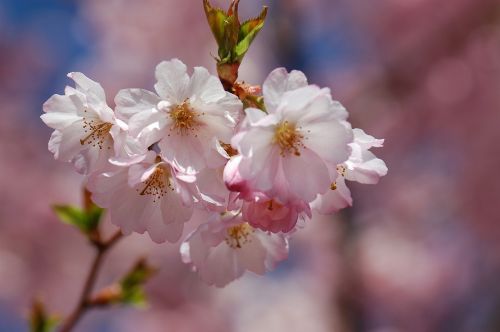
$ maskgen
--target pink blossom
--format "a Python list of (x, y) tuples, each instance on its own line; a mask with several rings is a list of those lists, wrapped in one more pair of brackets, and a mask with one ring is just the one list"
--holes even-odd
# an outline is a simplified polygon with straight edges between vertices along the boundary
[(224, 170), (224, 181), (230, 190), (237, 193), (235, 197), (242, 205), (242, 210), (244, 218), (254, 227), (275, 233), (280, 232), (290, 232), (295, 226), (299, 217), (304, 218), (307, 214), (310, 218), (310, 210), (309, 205), (299, 200), (291, 201), (281, 205), (279, 201), (269, 197), (265, 194), (261, 192), (255, 191), (250, 182), (243, 179), (239, 173), (238, 166), (243, 157), (239, 155), (231, 158)]
[(188, 181), (194, 182), (194, 178), (180, 174), (153, 151), (149, 151), (140, 162), (132, 163), (127, 166), (119, 166), (111, 165), (110, 170), (103, 173), (95, 173), (89, 178), (87, 187), (92, 193), (92, 198), (95, 203), (104, 208), (109, 208), (111, 222), (120, 228), (126, 235), (134, 232), (143, 233), (147, 231), (152, 239), (158, 243), (166, 241), (176, 242), (182, 234), (184, 223), (190, 219), (193, 212), (193, 199), (188, 187)]
[(251, 184), (254, 190), (265, 193), (271, 197), (276, 197), (285, 204), (290, 200), (299, 199), (309, 203), (319, 194), (323, 194), (329, 189), (331, 181), (328, 167), (345, 162), (349, 155), (350, 149), (348, 145), (352, 140), (353, 136), (350, 124), (345, 121), (346, 115), (345, 109), (332, 100), (329, 90), (310, 85), (304, 86), (305, 80), (304, 76), (295, 72), (288, 74), (282, 69), (277, 69), (271, 73), (264, 84), (264, 93), (265, 103), (268, 114), (253, 108), (246, 109), (246, 118), (239, 132), (232, 140), (232, 145), (236, 147), (242, 156), (238, 166), (239, 176)]
[(334, 170), (330, 169), (332, 182), (330, 190), (326, 193), (318, 196), (315, 201), (311, 204), (314, 209), (323, 214), (330, 214), (352, 205), (352, 199), (350, 191), (345, 182), (345, 180), (353, 181), (365, 184), (376, 184), (382, 176), (386, 175), (388, 170), (383, 160), (376, 157), (373, 153), (368, 150), (374, 147), (382, 147), (384, 139), (376, 139), (372, 136), (368, 135), (361, 129), (354, 129), (354, 142), (350, 144), (351, 150), (351, 154), (348, 160), (344, 163), (337, 166)]
[(205, 68), (195, 67), (191, 78), (187, 73), (187, 66), (178, 59), (161, 62), (156, 68), (156, 80), (155, 89), (157, 94), (146, 90), (136, 89), (121, 90), (115, 98), (118, 115), (128, 122), (130, 134), (142, 142), (146, 146), (158, 143), (163, 158), (184, 173), (194, 174), (206, 167), (216, 168), (225, 165), (225, 159), (220, 153), (220, 141), (229, 143), (242, 108), (242, 103), (236, 96), (225, 91), (218, 78), (210, 74)]
[(311, 217), (310, 209), (309, 205), (300, 201), (294, 202), (290, 202), (287, 204), (280, 204), (278, 201), (260, 196), (258, 196), (253, 200), (247, 201), (243, 203), (243, 218), (248, 221), (251, 226), (261, 229), (261, 230), (276, 233), (280, 232), (287, 233), (293, 230), (299, 218)]
[(68, 75), (76, 84), (76, 88), (66, 86), (65, 95), (53, 95), (43, 105), (44, 113), (41, 117), (45, 124), (54, 129), (48, 145), (55, 158), (64, 161), (72, 162), (80, 173), (87, 174), (106, 165), (108, 158), (112, 157), (119, 148), (114, 140), (121, 135), (121, 130), (127, 126), (121, 121), (116, 119), (113, 111), (106, 103), (105, 93), (100, 84), (91, 80), (81, 73), (69, 73)]
[(222, 287), (243, 275), (247, 270), (260, 275), (273, 269), (279, 261), (286, 259), (288, 255), (288, 243), (286, 235), (267, 233), (254, 228), (244, 220), (239, 212), (228, 212), (224, 214), (213, 214), (209, 220), (201, 225), (187, 237), (181, 246), (180, 251), (184, 262), (192, 265), (202, 280), (211, 285)]

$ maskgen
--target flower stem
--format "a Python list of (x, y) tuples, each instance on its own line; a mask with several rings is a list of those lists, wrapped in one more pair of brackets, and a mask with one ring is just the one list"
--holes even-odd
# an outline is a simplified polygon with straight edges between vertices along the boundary
[(105, 241), (98, 240), (92, 242), (97, 251), (84, 285), (83, 289), (76, 307), (63, 324), (59, 331), (60, 332), (70, 332), (87, 311), (93, 307), (92, 303), (90, 301), (91, 293), (97, 278), (98, 273), (105, 255), (124, 235), (118, 230), (109, 240)]

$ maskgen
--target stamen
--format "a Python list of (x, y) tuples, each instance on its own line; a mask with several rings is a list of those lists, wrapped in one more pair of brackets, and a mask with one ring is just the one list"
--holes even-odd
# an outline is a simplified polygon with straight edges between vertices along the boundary
[(347, 169), (346, 166), (342, 165), (337, 165), (337, 170), (338, 174), (344, 177), (346, 176)]
[(182, 135), (186, 135), (190, 132), (196, 131), (200, 124), (197, 118), (199, 116), (191, 107), (187, 98), (182, 104), (174, 106), (169, 114), (173, 121), (174, 122), (171, 130), (176, 130), (178, 134)]
[(336, 182), (332, 182), (334, 183), (331, 183), (330, 189), (333, 191), (337, 189), (337, 187)]
[(229, 247), (233, 249), (240, 248), (245, 244), (251, 242), (250, 236), (255, 230), (247, 223), (243, 223), (238, 225), (231, 227), (227, 229), (227, 235), (225, 241)]
[(295, 125), (287, 121), (284, 121), (277, 126), (275, 131), (274, 140), (275, 143), (278, 144), (281, 150), (280, 155), (284, 157), (292, 153), (296, 156), (300, 156), (300, 149), (305, 147), (301, 140), (305, 138), (296, 127)]
[[(145, 186), (139, 194), (142, 196), (149, 195), (153, 196), (153, 203), (158, 201), (167, 194), (169, 190), (174, 191), (173, 185), (172, 185), (170, 180), (171, 176), (170, 171), (162, 165), (156, 167), (153, 173), (144, 183)], [(139, 191), (139, 189), (136, 190)]]
[(225, 143), (221, 141), (219, 141), (219, 142), (221, 146), (230, 157), (237, 155), (238, 155), (238, 151), (231, 146), (231, 144)]
[[(83, 120), (83, 126), (85, 133), (88, 133), (88, 135), (80, 140), (81, 145), (87, 144), (102, 149), (105, 141), (108, 136), (110, 131), (112, 127), (111, 123), (100, 122), (95, 119), (88, 119), (84, 117)], [(112, 147), (108, 146), (108, 150)]]

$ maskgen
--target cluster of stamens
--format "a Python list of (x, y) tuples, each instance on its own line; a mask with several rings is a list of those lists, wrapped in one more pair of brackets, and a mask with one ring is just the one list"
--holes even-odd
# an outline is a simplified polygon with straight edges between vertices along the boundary
[[(112, 127), (112, 124), (98, 121), (95, 119), (90, 119), (83, 117), (83, 128), (87, 136), (80, 140), (81, 145), (87, 144), (93, 147), (99, 147), (99, 149), (103, 149), (106, 138), (107, 138)], [(84, 113), (87, 113), (87, 110), (84, 110)], [(109, 146), (106, 148), (111, 149), (111, 147)]]
[(225, 239), (226, 244), (233, 249), (240, 248), (245, 244), (251, 241), (250, 236), (255, 230), (247, 223), (243, 223), (238, 225), (231, 227), (227, 229), (227, 235)]
[(183, 135), (187, 135), (191, 132), (195, 132), (201, 123), (198, 120), (199, 115), (191, 107), (187, 98), (182, 104), (173, 107), (169, 114), (173, 121), (173, 126), (172, 124), (171, 130), (175, 130), (178, 134)]
[[(148, 195), (153, 196), (153, 202), (157, 202), (167, 194), (169, 190), (173, 191), (174, 189), (170, 181), (170, 174), (169, 170), (164, 167), (160, 165), (161, 166), (157, 166), (153, 173), (144, 183), (144, 188), (138, 193), (143, 196)], [(136, 190), (139, 191), (139, 189)]]
[(300, 149), (305, 147), (302, 141), (304, 137), (296, 127), (295, 125), (287, 121), (279, 123), (275, 130), (274, 140), (276, 144), (278, 144), (280, 148), (280, 156), (284, 157), (290, 154), (292, 154), (296, 156), (300, 156)]

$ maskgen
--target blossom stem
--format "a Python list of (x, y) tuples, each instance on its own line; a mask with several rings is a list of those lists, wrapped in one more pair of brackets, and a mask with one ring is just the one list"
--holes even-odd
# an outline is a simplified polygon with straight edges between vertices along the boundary
[(58, 332), (70, 332), (87, 311), (94, 306), (90, 300), (91, 293), (97, 278), (98, 273), (105, 255), (124, 235), (118, 230), (108, 241), (92, 241), (93, 244), (97, 251), (93, 261), (77, 305), (73, 312), (68, 317)]

